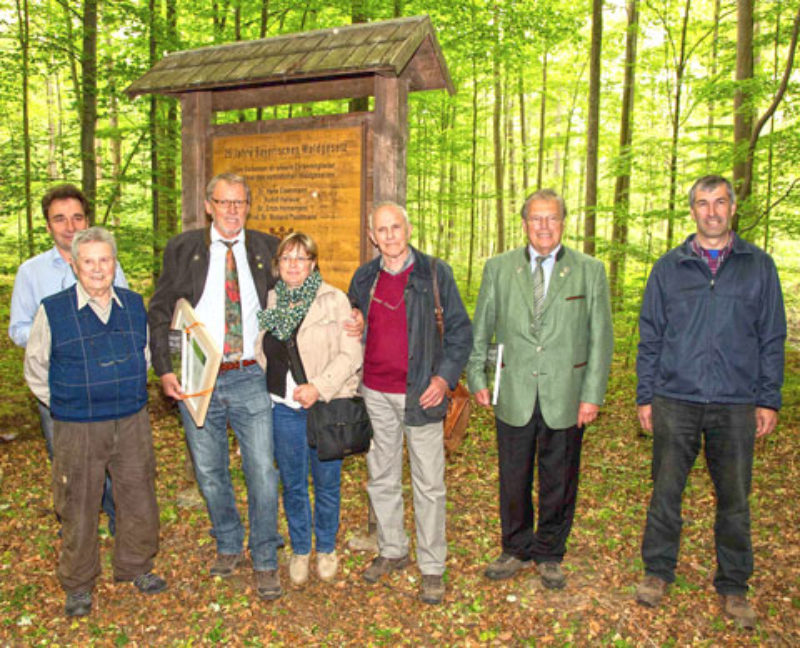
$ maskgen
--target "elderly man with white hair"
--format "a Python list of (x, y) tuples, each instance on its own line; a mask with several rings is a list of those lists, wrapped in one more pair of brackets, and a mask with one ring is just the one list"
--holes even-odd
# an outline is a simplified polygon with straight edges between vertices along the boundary
[(147, 406), (147, 316), (140, 294), (112, 285), (116, 266), (116, 245), (112, 234), (99, 226), (77, 232), (72, 241), (72, 264), (77, 280), (75, 285), (43, 299), (33, 322), (25, 354), (25, 378), (36, 397), (50, 408), (54, 420), (53, 455), (53, 483), (55, 507), (62, 520), (62, 545), (57, 574), (66, 595), (66, 616), (84, 616), (91, 611), (93, 585), (101, 569), (97, 540), (98, 512), (107, 470), (111, 476), (117, 511), (117, 525), (112, 562), (115, 580), (132, 582), (138, 590), (151, 595), (166, 589), (166, 582), (151, 571), (158, 548), (159, 516), (154, 487), (155, 460)]

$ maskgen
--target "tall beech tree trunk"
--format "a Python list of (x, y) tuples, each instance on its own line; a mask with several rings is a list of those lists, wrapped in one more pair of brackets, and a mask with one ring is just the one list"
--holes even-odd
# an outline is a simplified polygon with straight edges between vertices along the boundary
[(592, 34), (590, 60), (590, 78), (587, 137), (584, 237), (583, 252), (594, 256), (596, 248), (595, 236), (596, 224), (598, 161), (599, 126), (600, 86), (602, 38), (603, 29), (602, 16), (603, 0), (592, 0)]
[(523, 70), (521, 66), (518, 77), (518, 96), (519, 104), (520, 126), (521, 152), (523, 180), (523, 193), (527, 194), (530, 185), (529, 180), (528, 146), (525, 103), (524, 83)]
[(496, 234), (497, 248), (498, 253), (503, 252), (505, 248), (504, 207), (504, 172), (502, 122), (503, 94), (502, 87), (502, 66), (498, 52), (496, 51), (493, 62), (493, 82), (494, 94), (493, 117), (492, 123), (493, 129), (494, 159), (495, 199)]
[(542, 75), (541, 98), (539, 122), (539, 135), (537, 165), (537, 177), (536, 190), (542, 189), (545, 140), (546, 106), (547, 100), (547, 67), (548, 55), (546, 49), (542, 58)]
[(21, 77), (22, 125), (22, 135), (24, 174), (23, 179), (26, 229), (27, 256), (33, 256), (34, 252), (33, 226), (31, 192), (31, 149), (29, 111), (29, 15), (28, 0), (16, 0), (16, 5), (18, 20), (18, 33), (22, 64)]
[(630, 187), (632, 152), (632, 142), (638, 31), (638, 0), (629, 0), (627, 6), (628, 19), (626, 37), (625, 67), (620, 130), (618, 172), (615, 183), (611, 256), (609, 272), (612, 306), (615, 312), (623, 307), (626, 254), (628, 235), (628, 224), (630, 205)]
[(81, 91), (81, 143), (82, 177), (83, 191), (91, 206), (90, 221), (93, 225), (96, 204), (97, 170), (95, 151), (95, 140), (97, 113), (97, 0), (84, 0), (83, 29), (83, 42), (81, 62), (82, 70)]
[[(720, 4), (720, 0), (714, 0), (713, 26), (713, 32), (711, 48), (711, 78), (716, 80), (718, 72), (719, 54), (718, 40), (719, 36)], [(716, 139), (716, 135), (714, 131), (715, 119), (715, 101), (713, 95), (708, 100), (707, 136), (706, 155), (706, 166), (710, 168), (713, 167), (712, 154), (716, 147), (714, 145)]]
[(476, 209), (477, 191), (477, 154), (478, 132), (478, 77), (476, 55), (472, 55), (472, 107), (470, 174), (470, 213), (467, 279), (467, 297), (471, 294), (475, 253), (477, 217)]
[(741, 216), (749, 211), (748, 199), (751, 192), (751, 186), (744, 188), (744, 179), (746, 171), (748, 146), (752, 136), (754, 111), (751, 81), (752, 82), (754, 70), (753, 49), (753, 36), (754, 22), (753, 18), (754, 0), (737, 0), (736, 90), (734, 96), (734, 149), (733, 182), (738, 200), (738, 208), (731, 225), (736, 231)]

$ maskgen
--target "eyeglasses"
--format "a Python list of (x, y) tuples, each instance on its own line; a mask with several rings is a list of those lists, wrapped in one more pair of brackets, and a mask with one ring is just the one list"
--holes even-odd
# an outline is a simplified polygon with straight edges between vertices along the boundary
[(293, 262), (300, 264), (308, 262), (314, 260), (310, 257), (300, 256), (292, 256), (284, 255), (279, 257), (279, 262), (283, 264), (289, 265)]
[(237, 211), (243, 208), (247, 204), (247, 200), (232, 200), (211, 198), (211, 202), (220, 207), (224, 209), (228, 209), (233, 206)]
[(525, 217), (525, 221), (533, 224), (537, 226), (546, 225), (551, 225), (559, 223), (563, 220), (560, 216), (554, 215), (548, 215), (544, 216)]

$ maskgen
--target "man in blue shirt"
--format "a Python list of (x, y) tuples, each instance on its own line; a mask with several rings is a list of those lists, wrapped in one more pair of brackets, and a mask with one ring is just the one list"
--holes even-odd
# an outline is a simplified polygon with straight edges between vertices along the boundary
[[(20, 266), (16, 275), (12, 296), (9, 329), (9, 336), (16, 345), (26, 348), (33, 320), (42, 299), (72, 286), (77, 282), (71, 266), (71, 245), (75, 233), (88, 227), (88, 201), (82, 192), (72, 184), (62, 184), (52, 188), (43, 196), (41, 204), (47, 227), (55, 245), (47, 251), (27, 260)], [(37, 400), (40, 416), (41, 426), (49, 458), (53, 458), (53, 421), (48, 406)], [(111, 481), (107, 479), (103, 497), (103, 509), (109, 516), (109, 532), (114, 533), (114, 506), (111, 494)], [(127, 282), (121, 268), (117, 262), (114, 280), (114, 286), (128, 288)]]

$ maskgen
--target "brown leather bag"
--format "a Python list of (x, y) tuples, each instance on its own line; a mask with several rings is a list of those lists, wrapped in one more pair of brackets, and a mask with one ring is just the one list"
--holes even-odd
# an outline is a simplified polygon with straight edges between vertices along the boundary
[[(447, 412), (443, 423), (444, 433), (444, 444), (446, 452), (451, 453), (458, 449), (466, 434), (472, 407), (469, 390), (459, 381), (453, 390), (448, 389), (446, 393), (448, 400)], [(431, 264), (433, 279), (433, 290), (435, 305), (435, 316), (440, 338), (444, 341), (444, 330), (443, 309), (441, 304), (436, 271), (437, 259), (433, 258)]]

